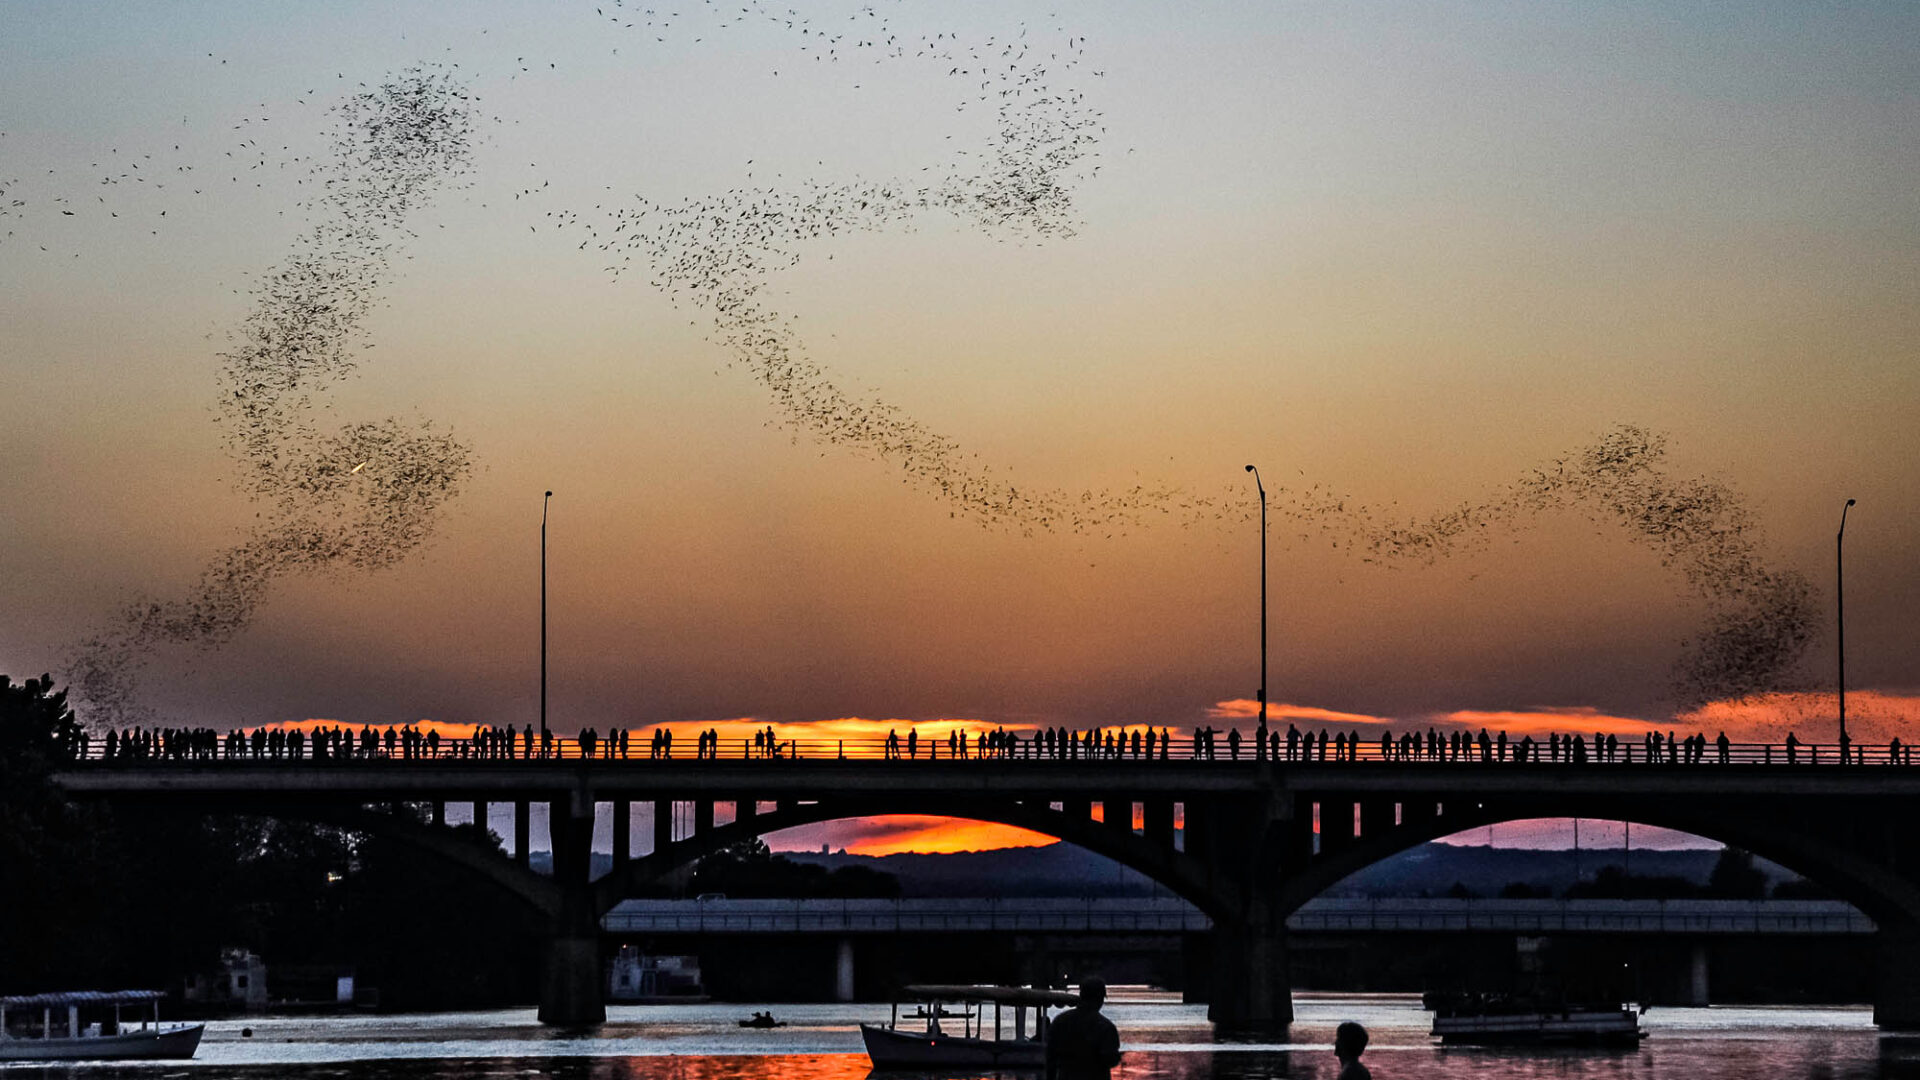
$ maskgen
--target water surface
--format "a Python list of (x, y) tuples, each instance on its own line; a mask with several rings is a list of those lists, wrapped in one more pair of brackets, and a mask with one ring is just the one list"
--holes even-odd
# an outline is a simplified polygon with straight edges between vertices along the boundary
[[(858, 1080), (871, 1074), (856, 1024), (885, 1018), (886, 1005), (710, 1005), (610, 1007), (608, 1024), (592, 1031), (556, 1031), (537, 1024), (531, 1009), (396, 1016), (266, 1017), (212, 1022), (194, 1062), (4, 1067), (7, 1079), (168, 1080), (450, 1080), (457, 1077), (578, 1080)], [(1577, 1078), (1581, 1080), (1860, 1080), (1920, 1077), (1920, 1041), (1879, 1036), (1867, 1008), (1756, 1008), (1654, 1009), (1644, 1019), (1650, 1036), (1639, 1049), (1602, 1051), (1441, 1048), (1428, 1037), (1429, 1016), (1414, 997), (1398, 995), (1298, 995), (1297, 1020), (1285, 1039), (1237, 1040), (1216, 1038), (1201, 1006), (1180, 1005), (1176, 996), (1117, 990), (1107, 1010), (1121, 1030), (1126, 1059), (1114, 1076), (1134, 1080), (1262, 1080), (1275, 1077), (1333, 1080), (1339, 1070), (1330, 1052), (1333, 1028), (1342, 1020), (1359, 1020), (1373, 1033), (1366, 1060), (1377, 1078)], [(765, 1031), (739, 1029), (734, 1022), (757, 1009), (769, 1009), (791, 1026)], [(899, 1080), (972, 1080), (996, 1073), (874, 1073)]]

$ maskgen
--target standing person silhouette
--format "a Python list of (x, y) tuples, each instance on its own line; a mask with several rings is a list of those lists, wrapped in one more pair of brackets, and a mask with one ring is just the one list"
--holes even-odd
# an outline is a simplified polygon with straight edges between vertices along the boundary
[(1355, 1022), (1349, 1021), (1340, 1024), (1336, 1030), (1334, 1052), (1341, 1066), (1337, 1080), (1371, 1080), (1370, 1070), (1359, 1060), (1369, 1041), (1369, 1034), (1363, 1026)]
[(1107, 993), (1103, 979), (1087, 978), (1080, 984), (1080, 1003), (1053, 1020), (1048, 1030), (1045, 1053), (1045, 1080), (1109, 1080), (1112, 1069), (1120, 1063), (1119, 1041), (1116, 1028), (1110, 1020), (1099, 1014)]

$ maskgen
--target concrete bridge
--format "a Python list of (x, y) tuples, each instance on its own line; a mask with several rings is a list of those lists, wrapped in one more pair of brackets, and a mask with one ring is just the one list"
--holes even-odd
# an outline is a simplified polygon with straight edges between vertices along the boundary
[[(602, 929), (609, 934), (823, 934), (1018, 933), (1182, 934), (1211, 932), (1212, 922), (1200, 909), (1179, 898), (883, 899), (742, 899), (696, 900), (631, 899), (620, 902), (602, 918)], [(1866, 915), (1841, 900), (1739, 900), (1487, 899), (1411, 898), (1357, 899), (1320, 897), (1308, 901), (1286, 919), (1288, 933), (1428, 933), (1458, 931), (1525, 934), (1786, 935), (1870, 935), (1878, 930)]]
[[(1689, 764), (1637, 761), (1558, 763), (1470, 759), (1320, 761), (1105, 758), (1072, 762), (1040, 757), (917, 761), (777, 757), (744, 760), (470, 759), (80, 761), (55, 776), (70, 796), (126, 805), (300, 817), (391, 835), (508, 888), (543, 919), (550, 938), (540, 1016), (553, 1024), (601, 1020), (599, 920), (637, 887), (735, 842), (800, 825), (883, 813), (941, 815), (1007, 824), (1058, 837), (1144, 873), (1204, 913), (1211, 927), (1210, 1014), (1222, 1026), (1269, 1027), (1289, 1023), (1288, 921), (1325, 888), (1371, 863), (1440, 836), (1506, 821), (1554, 816), (1620, 820), (1678, 829), (1745, 848), (1821, 883), (1862, 911), (1877, 926), (1875, 1017), (1884, 1028), (1920, 1030), (1920, 828), (1920, 773), (1883, 749), (1848, 765), (1832, 749), (1814, 766), (1801, 746), (1792, 765), (1767, 750)], [(514, 858), (444, 826), (448, 802), (514, 806)], [(538, 875), (527, 866), (533, 803), (547, 804), (554, 874)], [(590, 846), (598, 806), (613, 815), (614, 869), (591, 880)], [(651, 844), (638, 854), (630, 826), (633, 802), (653, 803)]]

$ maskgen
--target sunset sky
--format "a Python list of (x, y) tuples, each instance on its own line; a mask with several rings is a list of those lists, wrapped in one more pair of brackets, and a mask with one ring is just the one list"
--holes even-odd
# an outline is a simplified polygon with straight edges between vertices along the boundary
[[(1664, 435), (1671, 475), (1722, 480), (1740, 496), (1765, 565), (1812, 581), (1820, 634), (1770, 699), (1682, 709), (1673, 666), (1713, 613), (1709, 600), (1610, 517), (1567, 508), (1490, 524), (1478, 544), (1433, 561), (1368, 562), (1350, 534), (1276, 514), (1271, 540), (1271, 693), (1304, 727), (1430, 724), (1638, 733), (1647, 725), (1825, 736), (1833, 677), (1834, 537), (1847, 497), (1847, 678), (1866, 738), (1920, 728), (1920, 185), (1920, 10), (1900, 5), (1056, 3), (795, 3), (817, 33), (702, 2), (649, 27), (641, 4), (9, 4), (0, 38), (0, 374), (11, 393), (0, 435), (0, 673), (57, 675), (136, 598), (176, 601), (274, 508), (246, 495), (216, 418), (221, 354), (315, 218), (330, 105), (421, 61), (447, 65), (484, 114), (468, 169), (408, 213), (346, 379), (315, 395), (322, 429), (391, 416), (453, 433), (473, 462), (420, 548), (384, 568), (281, 575), (229, 640), (157, 646), (138, 677), (138, 705), (158, 718), (221, 727), (292, 721), (526, 723), (537, 715), (541, 492), (550, 488), (551, 709), (555, 728), (966, 721), (985, 725), (1244, 724), (1259, 684), (1258, 530), (1249, 461), (1273, 491), (1321, 492), (1326, 512), (1414, 522), (1484, 499), (1626, 423)], [(644, 259), (617, 277), (581, 225), (638, 203), (913, 179), (983, 168), (994, 119), (962, 65), (915, 55), (922, 38), (995, 54), (1023, 43), (1046, 88), (1097, 119), (1067, 191), (1072, 231), (1023, 236), (935, 209), (795, 243), (763, 293), (825, 379), (950, 441), (971, 467), (1036, 492), (1176, 488), (1193, 510), (1087, 531), (972, 519), (896, 459), (791, 424), (765, 383), (716, 340), (713, 314), (657, 287)], [(868, 825), (860, 836), (914, 836), (915, 824)]]

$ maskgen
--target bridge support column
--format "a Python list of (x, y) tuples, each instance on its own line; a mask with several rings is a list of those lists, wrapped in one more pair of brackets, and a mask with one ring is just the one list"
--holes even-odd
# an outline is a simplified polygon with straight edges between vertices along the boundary
[(1339, 852), (1351, 846), (1354, 840), (1355, 802), (1350, 799), (1334, 799), (1320, 801), (1319, 833), (1321, 854), (1330, 854)]
[(1703, 1007), (1710, 1005), (1710, 971), (1708, 946), (1703, 942), (1695, 942), (1691, 948), (1689, 977), (1689, 989), (1687, 1005)]
[(674, 803), (670, 800), (654, 800), (653, 805), (653, 843), (652, 854), (658, 855), (666, 851), (672, 842)]
[(624, 870), (631, 858), (631, 831), (632, 803), (627, 800), (615, 800), (612, 805), (612, 855), (613, 867), (616, 872)]
[(1220, 1027), (1232, 1030), (1273, 1030), (1286, 1028), (1293, 1020), (1284, 925), (1258, 920), (1237, 923), (1217, 922), (1212, 932), (1212, 986), (1209, 1004), (1209, 1020)]
[(530, 803), (522, 800), (514, 802), (514, 860), (524, 867), (530, 865)]
[(835, 974), (835, 1000), (841, 1002), (851, 1002), (855, 1000), (855, 970), (854, 949), (852, 939), (842, 938), (837, 942)]
[(1920, 919), (1879, 921), (1875, 944), (1877, 966), (1874, 1005), (1874, 1022), (1884, 1031), (1920, 1031)]
[(543, 1024), (566, 1026), (594, 1025), (605, 1021), (598, 926), (590, 880), (594, 805), (582, 792), (574, 792), (571, 797), (550, 803), (549, 825), (555, 878), (561, 901), (551, 923), (538, 1019)]
[(1204, 863), (1210, 860), (1213, 848), (1212, 823), (1208, 806), (1204, 799), (1189, 798), (1183, 801), (1182, 849), (1189, 856), (1197, 858)]
[(1174, 849), (1174, 809), (1172, 799), (1152, 799), (1144, 803), (1143, 810), (1144, 821), (1147, 838), (1157, 847), (1169, 850)]

